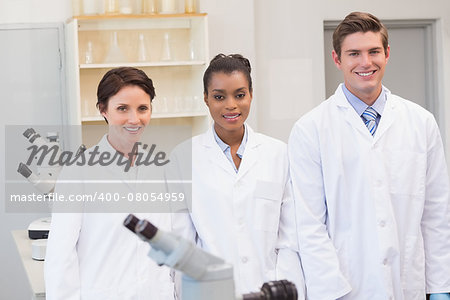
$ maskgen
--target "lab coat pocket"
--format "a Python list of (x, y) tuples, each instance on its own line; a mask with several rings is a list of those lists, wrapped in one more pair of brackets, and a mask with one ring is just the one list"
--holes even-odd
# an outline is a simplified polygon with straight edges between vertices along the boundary
[(408, 235), (405, 240), (404, 257), (403, 261), (402, 274), (402, 281), (403, 289), (408, 290), (420, 290), (425, 289), (425, 262), (423, 242), (422, 238), (419, 236)]
[(419, 196), (423, 196), (425, 192), (426, 161), (426, 157), (424, 153), (409, 151), (394, 151), (388, 153), (389, 157), (389, 165), (387, 165), (388, 171), (390, 178), (390, 193), (397, 194)]
[(281, 205), (281, 201), (283, 193), (283, 189), (281, 184), (276, 182), (262, 181), (257, 181), (254, 192), (254, 199), (255, 203), (254, 208), (254, 224), (255, 228), (260, 230), (276, 232), (278, 231), (280, 215)]

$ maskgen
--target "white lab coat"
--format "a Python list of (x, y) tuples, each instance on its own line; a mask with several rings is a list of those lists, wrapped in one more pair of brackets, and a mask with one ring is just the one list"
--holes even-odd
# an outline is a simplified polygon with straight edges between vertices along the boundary
[[(297, 251), (298, 247), (292, 189), (288, 172), (287, 148), (284, 143), (264, 135), (256, 133), (248, 126), (248, 139), (238, 173), (237, 174), (214, 138), (212, 128), (204, 134), (192, 138), (192, 212), (188, 214), (172, 214), (173, 231), (191, 240), (197, 239), (198, 245), (208, 252), (222, 258), (233, 265), (236, 293), (240, 294), (258, 291), (264, 282), (282, 279), (288, 279), (296, 284), (299, 295), (299, 299), (303, 299), (304, 285), (302, 270)], [(176, 155), (186, 155), (186, 151), (175, 151), (172, 160), (177, 160)]]
[(450, 292), (449, 184), (442, 142), (437, 125), (432, 115), (420, 106), (391, 94), (387, 89), (387, 101), (377, 130), (373, 138), (346, 98), (340, 85), (334, 95), (299, 120), (293, 127), (288, 146), (298, 223), (299, 245), (309, 299), (356, 299), (389, 299), (404, 300), (425, 299), (425, 293)]
[[(147, 255), (150, 247), (122, 225), (128, 213), (53, 213), (45, 262), (46, 300), (58, 300), (81, 299), (85, 300), (114, 299), (120, 300), (129, 299), (173, 299), (173, 284), (167, 267), (160, 267)], [(111, 184), (102, 186), (101, 184), (89, 185), (82, 182), (78, 184), (64, 184), (60, 181), (84, 178), (89, 180), (96, 179), (145, 179), (145, 166), (131, 168), (129, 172), (125, 173), (122, 168), (114, 164), (103, 168), (87, 167), (64, 167), (58, 180), (55, 192), (67, 196), (71, 194), (91, 194), (112, 191)], [(140, 218), (146, 218), (161, 228), (166, 230), (170, 229), (170, 214), (144, 213), (135, 213)], [(115, 192), (121, 189), (124, 194), (137, 191), (131, 182), (113, 183)], [(101, 152), (107, 151), (116, 153), (107, 140), (105, 135), (99, 144)], [(91, 152), (89, 148), (86, 153)]]

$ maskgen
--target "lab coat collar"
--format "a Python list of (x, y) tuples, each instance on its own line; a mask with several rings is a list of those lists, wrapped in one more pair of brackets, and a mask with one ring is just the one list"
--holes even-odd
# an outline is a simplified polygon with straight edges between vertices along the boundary
[(202, 145), (207, 148), (209, 148), (208, 153), (210, 153), (209, 157), (211, 162), (218, 165), (229, 173), (238, 178), (244, 175), (257, 161), (257, 156), (254, 150), (262, 143), (258, 135), (252, 129), (248, 124), (245, 124), (248, 134), (248, 138), (246, 146), (241, 163), (237, 174), (231, 164), (224, 154), (222, 150), (217, 143), (214, 137), (213, 128), (212, 126), (203, 137), (202, 141)]
[(395, 119), (395, 102), (391, 93), (387, 88), (383, 87), (385, 89), (386, 95), (386, 102), (382, 117), (381, 118), (374, 136), (374, 143), (375, 143), (385, 134), (389, 127), (394, 123)]
[(345, 115), (345, 120), (350, 123), (351, 126), (357, 130), (373, 143), (375, 144), (386, 131), (392, 124), (394, 120), (393, 113), (394, 105), (391, 92), (387, 88), (383, 86), (383, 88), (385, 91), (387, 100), (385, 106), (380, 122), (374, 136), (371, 135), (362, 121), (360, 117), (348, 101), (343, 91), (342, 86), (344, 84), (340, 84), (336, 90), (334, 95), (329, 99), (334, 102), (338, 108), (342, 110)]
[(236, 172), (218, 144), (215, 139), (213, 131), (213, 126), (203, 136), (202, 143), (203, 147), (207, 148), (205, 152), (207, 158), (211, 164), (215, 164), (234, 176), (235, 176)]
[[(100, 153), (105, 152), (111, 153), (111, 156), (114, 156), (117, 151), (118, 150), (114, 149), (110, 143), (107, 138), (107, 134), (105, 134), (102, 138), (97, 145), (99, 147), (98, 150)], [(119, 165), (117, 164), (117, 160), (121, 155), (120, 152), (113, 164), (104, 167), (113, 172), (119, 172), (123, 173), (125, 168), (125, 165)], [(127, 172), (129, 174), (137, 172), (137, 167), (135, 166), (131, 166)], [(145, 153), (145, 151), (140, 144), (139, 146), (138, 144), (138, 152), (141, 153)], [(122, 158), (124, 162), (128, 159)]]
[(260, 145), (262, 143), (260, 134), (255, 133), (250, 127), (251, 126), (246, 125), (248, 130), (248, 138), (246, 147), (243, 156), (237, 175), (238, 175), (238, 181), (242, 177), (258, 162), (259, 158), (259, 153), (257, 149)]

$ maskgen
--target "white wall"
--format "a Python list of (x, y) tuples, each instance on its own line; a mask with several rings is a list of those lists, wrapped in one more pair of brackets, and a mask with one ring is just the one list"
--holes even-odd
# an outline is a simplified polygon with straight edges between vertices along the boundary
[[(0, 299), (31, 299), (31, 289), (27, 279), (15, 245), (11, 234), (11, 230), (22, 229), (26, 229), (29, 223), (34, 220), (45, 215), (39, 214), (5, 214), (3, 201), (1, 201), (0, 216), (0, 278)], [(54, 0), (0, 0), (0, 24), (11, 23), (54, 23), (63, 22), (69, 17), (70, 13), (71, 5), (69, 1)], [(8, 108), (7, 104), (10, 99), (0, 99), (4, 108), (4, 113), (0, 125), (0, 169), (3, 172), (5, 165), (4, 159), (5, 155), (4, 128), (5, 123), (10, 124), (17, 124), (17, 120), (22, 119), (19, 111), (12, 112), (5, 120), (5, 116), (8, 112)], [(4, 193), (4, 174), (1, 174), (0, 198), (3, 199)], [(19, 114), (18, 118), (14, 118), (14, 114)], [(9, 41), (1, 41), (2, 44)], [(2, 89), (0, 82), (0, 90)]]
[[(255, 25), (254, 2), (249, 0), (200, 0), (200, 12), (208, 12), (210, 60), (219, 53), (228, 54), (238, 53), (241, 54), (250, 60), (252, 67), (252, 78), (254, 82), (257, 82), (258, 71), (256, 65), (255, 32), (256, 30)], [(259, 102), (258, 92), (254, 91), (250, 115), (248, 121), (253, 128), (257, 129), (257, 122)]]
[[(438, 19), (438, 41), (440, 45), (438, 55), (442, 63), (437, 66), (439, 71), (439, 79), (441, 87), (440, 95), (444, 105), (443, 113), (445, 117), (446, 127), (441, 129), (450, 128), (450, 54), (450, 0), (432, 0), (428, 1), (414, 0), (399, 0), (395, 1), (381, 0), (375, 2), (350, 0), (343, 1), (329, 0), (308, 1), (294, 0), (281, 0), (275, 1), (255, 0), (256, 40), (256, 63), (258, 67), (257, 91), (259, 96), (258, 127), (259, 131), (287, 141), (292, 126), (299, 117), (324, 100), (325, 94), (323, 41), (323, 20), (341, 20), (349, 13), (353, 11), (365, 11), (370, 12), (381, 19)], [(444, 130), (446, 135), (447, 162), (450, 160), (450, 130)]]
[(68, 0), (0, 0), (0, 23), (30, 23), (43, 22), (47, 23), (52, 22), (63, 22), (71, 15), (72, 3)]

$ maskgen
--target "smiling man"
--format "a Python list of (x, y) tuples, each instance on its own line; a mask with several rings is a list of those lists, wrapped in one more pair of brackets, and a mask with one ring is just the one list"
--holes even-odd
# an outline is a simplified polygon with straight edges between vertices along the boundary
[(449, 300), (450, 280), (449, 182), (441, 137), (433, 115), (418, 105), (394, 95), (381, 83), (389, 57), (388, 33), (383, 24), (372, 14), (355, 12), (348, 15), (338, 26), (333, 35), (333, 60), (344, 76), (344, 83), (339, 86), (334, 95), (304, 116), (294, 125), (289, 142), (290, 172), (292, 179), (296, 204), (298, 237), (308, 299), (387, 299), (404, 300), (425, 299), (426, 293)]

